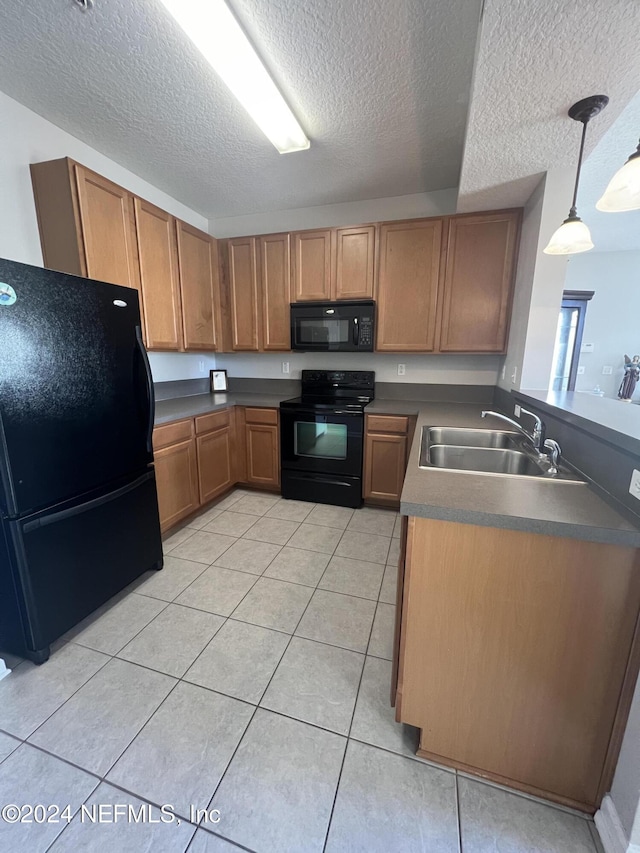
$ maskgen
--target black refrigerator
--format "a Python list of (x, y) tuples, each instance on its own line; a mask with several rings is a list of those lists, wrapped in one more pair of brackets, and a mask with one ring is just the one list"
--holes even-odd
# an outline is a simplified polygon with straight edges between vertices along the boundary
[(42, 663), (49, 657), (50, 644), (145, 571), (162, 568), (162, 551), (152, 448), (154, 398), (151, 371), (142, 339), (138, 293), (134, 290), (0, 259), (0, 649)]

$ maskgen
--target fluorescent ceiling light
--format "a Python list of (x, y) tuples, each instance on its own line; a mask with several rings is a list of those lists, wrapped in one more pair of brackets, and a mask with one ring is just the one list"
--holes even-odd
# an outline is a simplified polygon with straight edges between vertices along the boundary
[(205, 57), (258, 126), (280, 152), (285, 153), (308, 149), (310, 142), (224, 0), (160, 0)]

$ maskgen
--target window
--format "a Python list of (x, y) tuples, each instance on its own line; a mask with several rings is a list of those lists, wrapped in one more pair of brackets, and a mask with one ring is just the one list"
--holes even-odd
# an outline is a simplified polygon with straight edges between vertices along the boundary
[(574, 391), (575, 387), (587, 307), (589, 302), (594, 295), (594, 291), (564, 291), (557, 327), (553, 358), (553, 367), (551, 391)]

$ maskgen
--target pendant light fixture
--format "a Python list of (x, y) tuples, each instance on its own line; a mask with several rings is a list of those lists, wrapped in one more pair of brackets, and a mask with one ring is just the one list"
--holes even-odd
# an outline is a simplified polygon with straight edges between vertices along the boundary
[(568, 114), (574, 120), (582, 123), (583, 127), (572, 204), (567, 218), (554, 233), (543, 252), (547, 254), (560, 255), (575, 254), (590, 250), (593, 246), (590, 233), (588, 228), (577, 215), (576, 204), (586, 133), (587, 124), (594, 117), (608, 104), (609, 98), (604, 95), (594, 95), (577, 102), (569, 109)]
[(609, 183), (603, 195), (596, 205), (597, 209), (606, 212), (621, 212), (640, 209), (640, 142), (638, 147), (622, 167), (618, 170)]

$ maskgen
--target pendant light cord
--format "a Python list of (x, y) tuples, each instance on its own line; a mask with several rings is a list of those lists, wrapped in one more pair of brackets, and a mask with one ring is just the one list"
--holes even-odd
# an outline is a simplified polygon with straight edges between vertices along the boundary
[(577, 218), (577, 213), (576, 205), (577, 199), (577, 195), (581, 170), (584, 147), (586, 135), (587, 124), (589, 119), (583, 120), (583, 126), (580, 149), (573, 196), (572, 205), (569, 214), (570, 218)]

